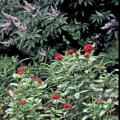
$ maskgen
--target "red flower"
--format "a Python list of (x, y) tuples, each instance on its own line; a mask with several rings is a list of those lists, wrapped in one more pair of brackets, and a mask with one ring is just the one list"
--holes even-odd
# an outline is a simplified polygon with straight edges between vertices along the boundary
[(55, 53), (54, 58), (59, 61), (60, 60), (64, 59), (63, 58), (63, 55), (62, 55), (59, 53)]
[(67, 51), (67, 55), (68, 53), (70, 55), (75, 53), (75, 51), (71, 49), (68, 49)]
[(53, 94), (50, 96), (51, 98), (56, 100), (61, 98), (62, 96), (59, 94)]
[(26, 104), (26, 100), (20, 100), (17, 102), (21, 105), (22, 105)]
[(20, 75), (24, 73), (27, 69), (27, 68), (23, 66), (24, 67), (20, 66), (22, 67), (18, 67), (17, 70), (16, 74), (20, 74)]
[(41, 84), (43, 82), (42, 79), (37, 76), (32, 75), (28, 76), (33, 80)]
[(66, 103), (67, 104), (63, 104), (63, 108), (70, 109), (73, 107), (72, 104)]
[(84, 51), (86, 52), (90, 52), (94, 49), (93, 48), (92, 44), (88, 44), (90, 43), (86, 44), (85, 44), (83, 48)]

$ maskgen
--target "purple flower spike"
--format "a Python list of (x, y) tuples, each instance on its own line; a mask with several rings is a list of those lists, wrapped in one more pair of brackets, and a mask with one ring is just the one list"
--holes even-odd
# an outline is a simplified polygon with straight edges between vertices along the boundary
[(10, 22), (6, 23), (4, 23), (0, 25), (1, 28), (3, 28), (3, 30), (7, 30), (12, 28), (12, 23)]
[(104, 30), (105, 29), (110, 29), (117, 26), (118, 23), (117, 22), (114, 18), (113, 21), (112, 19), (109, 23), (108, 21), (103, 27), (100, 28)]
[(35, 7), (30, 4), (26, 1), (24, 1), (25, 5), (25, 6), (22, 7), (28, 12), (31, 13), (35, 10)]
[(26, 32), (27, 30), (27, 28), (25, 24), (21, 23), (21, 21), (17, 21), (15, 22), (14, 20), (14, 24), (18, 29), (18, 30), (22, 32)]
[(114, 19), (112, 20), (107, 23), (102, 27), (101, 28), (101, 29), (106, 30), (108, 30), (107, 34), (111, 33), (118, 25), (118, 22)]
[(104, 30), (105, 29), (109, 29), (113, 27), (113, 23), (111, 22), (106, 23), (103, 27), (100, 28)]
[(13, 20), (20, 20), (18, 18), (8, 14), (2, 11), (2, 13), (5, 19), (10, 20), (10, 21)]

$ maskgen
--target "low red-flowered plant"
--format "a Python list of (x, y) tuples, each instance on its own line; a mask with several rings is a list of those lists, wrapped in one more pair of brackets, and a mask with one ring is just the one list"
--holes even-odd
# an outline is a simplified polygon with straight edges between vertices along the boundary
[(61, 94), (53, 94), (49, 97), (52, 99), (56, 99), (55, 100), (62, 98)]
[(64, 104), (63, 103), (63, 108), (68, 109), (70, 109), (74, 106), (72, 104), (68, 103)]
[(59, 53), (55, 53), (54, 58), (59, 61), (63, 59), (63, 55), (62, 55)]
[(92, 44), (88, 43), (89, 44), (85, 44), (83, 48), (84, 51), (87, 52), (91, 52), (92, 51), (94, 47), (93, 48)]
[(67, 55), (68, 53), (70, 55), (75, 53), (75, 51), (71, 49), (68, 49), (67, 51)]
[(22, 100), (24, 99), (18, 101), (19, 105), (23, 105), (26, 104), (26, 100)]

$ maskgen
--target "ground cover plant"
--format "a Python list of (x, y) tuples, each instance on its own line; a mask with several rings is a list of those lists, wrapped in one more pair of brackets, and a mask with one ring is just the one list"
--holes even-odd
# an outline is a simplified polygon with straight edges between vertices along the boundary
[[(17, 68), (17, 70), (13, 72), (13, 77), (16, 81), (10, 83), (7, 90), (8, 94), (4, 100), (7, 107), (5, 111), (5, 119), (24, 119), (22, 120), (29, 119), (41, 120), (44, 119), (59, 119), (57, 120), (66, 119), (70, 120), (76, 119), (80, 120), (91, 119), (95, 120), (110, 117), (114, 117), (112, 114), (115, 109), (115, 106), (117, 106), (118, 92), (118, 74), (108, 73), (105, 68), (108, 63), (105, 63), (101, 60), (98, 62), (99, 57), (92, 56), (92, 52), (87, 52), (91, 49), (90, 46), (92, 44), (87, 44), (87, 47), (84, 48), (88, 54), (87, 55), (83, 55), (71, 49), (66, 52), (64, 56), (59, 53), (55, 53), (55, 60), (50, 65), (43, 63), (39, 66), (38, 70), (41, 71), (41, 76), (35, 75), (31, 70), (31, 65), (27, 67), (23, 66)], [(98, 72), (100, 74), (98, 77)]]
[(119, 73), (118, 64), (118, 55), (119, 15), (119, 0), (110, 0), (108, 1), (100, 0), (39, 0), (0, 0), (0, 120), (118, 120), (118, 71)]

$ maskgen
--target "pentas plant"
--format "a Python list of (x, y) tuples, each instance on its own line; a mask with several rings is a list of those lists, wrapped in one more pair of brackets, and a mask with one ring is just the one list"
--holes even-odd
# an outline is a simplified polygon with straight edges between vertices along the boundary
[[(42, 106), (42, 98), (46, 97), (45, 93), (42, 90), (46, 88), (46, 84), (38, 82), (38, 76), (37, 78), (33, 76), (32, 75), (30, 79), (29, 75), (28, 77), (25, 77), (25, 72), (23, 76), (22, 74), (22, 78), (19, 81), (15, 83), (11, 83), (10, 86), (12, 93), (14, 93), (14, 96), (9, 95), (7, 99), (11, 100), (10, 101), (9, 106), (8, 104), (9, 108), (10, 109), (6, 110), (6, 114), (5, 118), (8, 119), (12, 120), (13, 119), (34, 119), (38, 120), (37, 119), (39, 116), (37, 112), (35, 111), (38, 110), (38, 111), (43, 108), (39, 108)], [(40, 95), (42, 94), (42, 91), (44, 95)], [(15, 80), (18, 80), (16, 77)]]
[[(111, 73), (107, 73), (106, 68), (107, 63), (104, 63), (104, 60), (100, 60), (100, 56), (96, 57), (92, 55), (94, 49), (92, 45), (87, 43), (83, 48), (84, 54), (81, 54), (81, 50), (77, 51), (70, 49), (67, 50), (64, 55), (59, 53), (55, 54), (54, 61), (49, 64), (41, 64), (41, 66), (37, 66), (41, 73), (41, 76), (39, 77), (35, 74), (27, 72), (28, 68), (21, 66), (16, 70), (25, 72), (22, 74), (17, 74), (21, 76), (19, 80), (15, 77), (16, 83), (10, 83), (8, 92), (10, 92), (9, 96), (6, 97), (6, 104), (7, 108), (5, 118), (10, 120), (15, 119), (28, 119), (26, 120), (33, 119), (37, 120), (50, 119), (55, 119), (62, 120), (60, 119), (77, 120), (87, 120), (92, 119), (97, 120), (105, 118), (112, 115), (113, 110), (114, 111), (117, 104), (118, 94), (118, 75)], [(87, 57), (84, 55), (86, 52), (91, 54)], [(43, 73), (47, 76), (45, 80), (42, 80), (44, 74)]]
[[(56, 91), (62, 92), (62, 97), (63, 95), (66, 101), (67, 99), (66, 104), (68, 103), (68, 107), (72, 108), (72, 114), (71, 111), (70, 111), (64, 115), (63, 119), (75, 119), (79, 120), (84, 119), (90, 120), (88, 119), (95, 119), (95, 120), (99, 119), (103, 119), (103, 117), (108, 116), (105, 114), (111, 114), (114, 108), (114, 105), (117, 104), (118, 91), (116, 87), (114, 86), (117, 86), (118, 76), (111, 73), (111, 74), (107, 73), (106, 68), (107, 63), (106, 62), (105, 64), (103, 60), (100, 60), (100, 56), (96, 57), (92, 55), (93, 49), (94, 51), (94, 46), (91, 44), (86, 43), (83, 47), (84, 54), (82, 54), (78, 51), (76, 51), (72, 54), (68, 54), (68, 49), (65, 54), (66, 55), (61, 55), (63, 56), (61, 60), (58, 60), (55, 58), (56, 61), (47, 66), (48, 72), (47, 72), (49, 77), (46, 79), (46, 83), (47, 81), (49, 87), (54, 87)], [(86, 58), (85, 54), (87, 53), (89, 54)], [(114, 93), (115, 93), (115, 97), (112, 97)], [(89, 106), (86, 105), (89, 104)]]
[[(66, 103), (65, 100), (64, 96), (62, 96), (60, 92), (58, 93), (53, 93), (52, 95), (52, 92), (48, 91), (47, 84), (43, 82), (42, 83), (36, 82), (34, 82), (36, 78), (32, 75), (30, 79), (30, 77), (24, 77), (16, 83), (11, 83), (9, 87), (12, 89), (7, 92), (9, 92), (8, 96), (9, 95), (6, 99), (6, 104), (8, 107), (7, 111), (6, 109), (6, 114), (3, 118), (12, 120), (13, 118), (16, 119), (33, 119), (37, 120), (37, 118), (41, 119), (47, 119), (60, 118), (65, 114), (64, 112), (69, 109), (72, 109), (72, 104)], [(17, 80), (16, 77), (15, 79)], [(37, 78), (38, 80), (38, 77)]]

